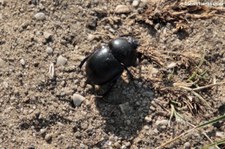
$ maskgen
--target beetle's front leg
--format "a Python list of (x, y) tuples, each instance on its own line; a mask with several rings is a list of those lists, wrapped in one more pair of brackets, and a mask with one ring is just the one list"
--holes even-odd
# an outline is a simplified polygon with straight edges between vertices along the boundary
[(92, 54), (89, 55), (83, 59), (80, 63), (78, 67), (81, 69), (81, 68), (83, 65), (87, 60), (90, 56)]
[(127, 71), (128, 75), (131, 80), (134, 80), (134, 76), (133, 75), (126, 66), (122, 63), (121, 64), (126, 71)]

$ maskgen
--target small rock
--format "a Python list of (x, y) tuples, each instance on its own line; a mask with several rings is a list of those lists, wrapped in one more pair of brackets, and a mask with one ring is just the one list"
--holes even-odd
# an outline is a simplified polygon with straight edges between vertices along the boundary
[(40, 133), (41, 135), (45, 133), (46, 133), (47, 129), (46, 128), (42, 128), (41, 130), (40, 128)]
[(145, 119), (145, 121), (149, 123), (152, 122), (152, 118), (148, 116), (146, 116)]
[(74, 107), (75, 105), (76, 107), (81, 105), (81, 104), (85, 99), (86, 98), (80, 95), (75, 93), (76, 94), (72, 94), (74, 95), (70, 98), (73, 100)]
[(52, 54), (53, 53), (53, 49), (51, 47), (47, 47), (46, 50), (46, 51), (48, 54)]
[(98, 36), (91, 34), (89, 34), (87, 38), (89, 41), (96, 40), (94, 39), (98, 38)]
[(191, 146), (190, 142), (186, 142), (184, 145), (184, 149), (190, 149), (191, 147)]
[(216, 134), (216, 136), (221, 138), (225, 138), (225, 132), (223, 132), (217, 131)]
[(41, 21), (46, 19), (46, 17), (44, 13), (43, 12), (39, 12), (34, 15), (34, 16), (36, 20), (40, 20)]
[(134, 0), (132, 3), (133, 8), (134, 7), (138, 7), (140, 1), (138, 0)]
[(115, 9), (115, 13), (120, 14), (130, 13), (130, 10), (128, 6), (124, 5), (117, 5), (117, 7)]
[(172, 62), (166, 66), (168, 67), (166, 68), (171, 69), (177, 66), (177, 64), (178, 63)]
[(114, 145), (116, 148), (121, 148), (121, 146), (120, 142), (115, 142)]
[(151, 128), (147, 125), (143, 125), (145, 126), (143, 127), (145, 130), (149, 130)]
[(168, 125), (169, 121), (167, 120), (157, 120), (155, 124), (158, 126), (159, 125)]
[(21, 58), (20, 63), (23, 67), (25, 65), (25, 61), (26, 60), (22, 59)]
[(67, 62), (67, 58), (66, 58), (61, 55), (57, 58), (57, 60), (56, 64), (59, 65), (65, 65)]
[(47, 40), (52, 38), (53, 34), (52, 36), (52, 33), (46, 32), (43, 33), (45, 39), (47, 39)]
[(46, 134), (45, 136), (45, 140), (48, 142), (49, 140), (50, 142), (52, 138), (52, 134)]

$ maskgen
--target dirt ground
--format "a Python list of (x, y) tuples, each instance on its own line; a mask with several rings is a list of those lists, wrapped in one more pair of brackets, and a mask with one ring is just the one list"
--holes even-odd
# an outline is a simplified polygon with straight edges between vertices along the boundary
[[(201, 1), (201, 5), (188, 5), (184, 1), (126, 0), (127, 1), (80, 0), (0, 0), (0, 119), (0, 148), (25, 148), (29, 149), (58, 148), (66, 149), (79, 148), (156, 148), (171, 139), (201, 123), (221, 115), (225, 114), (225, 9), (224, 0), (219, 1), (224, 4), (216, 6), (202, 4), (210, 1)], [(104, 86), (95, 90), (89, 85), (85, 85), (85, 69), (78, 69), (79, 62), (97, 46), (119, 36), (131, 36), (138, 40), (140, 44), (137, 50), (143, 54), (143, 58), (138, 66), (129, 68), (134, 75), (134, 81), (130, 81), (125, 71), (109, 95), (103, 99), (109, 102), (107, 104), (94, 96), (104, 91)], [(200, 148), (217, 140), (225, 138), (225, 121), (220, 121), (199, 131), (194, 131), (189, 135), (166, 145), (165, 148)], [(74, 103), (77, 93), (85, 98), (79, 97), (77, 107)]]

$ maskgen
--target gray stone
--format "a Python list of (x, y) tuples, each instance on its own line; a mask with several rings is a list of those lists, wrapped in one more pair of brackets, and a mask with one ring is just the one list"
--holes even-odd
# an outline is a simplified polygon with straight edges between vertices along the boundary
[(157, 120), (155, 124), (158, 125), (168, 125), (169, 121), (167, 120)]
[(59, 65), (65, 65), (67, 62), (67, 58), (66, 58), (61, 55), (57, 58), (57, 60), (56, 64)]
[(42, 12), (39, 12), (35, 14), (34, 17), (36, 20), (40, 20), (41, 21), (46, 19), (46, 15)]
[(115, 13), (120, 14), (130, 13), (130, 11), (131, 11), (129, 7), (125, 5), (117, 5), (115, 9)]
[(48, 141), (50, 141), (52, 138), (52, 134), (46, 134), (45, 136), (45, 140)]
[(217, 131), (216, 134), (216, 136), (221, 138), (225, 138), (225, 132)]
[(51, 34), (53, 33), (45, 32), (43, 34), (45, 39), (51, 39), (53, 35)]
[(138, 7), (140, 1), (138, 0), (133, 0), (132, 5), (134, 7)]
[(190, 142), (186, 142), (184, 145), (184, 149), (190, 149), (191, 147), (191, 146)]
[(53, 53), (53, 49), (51, 47), (47, 47), (46, 50), (47, 54), (52, 54)]
[(177, 66), (177, 64), (178, 63), (172, 62), (166, 66), (168, 67), (166, 68), (171, 69)]
[(46, 128), (42, 128), (41, 130), (40, 128), (40, 133), (41, 135), (45, 133), (46, 133), (47, 129)]
[(20, 63), (23, 67), (26, 63), (24, 59), (20, 59)]
[(85, 97), (84, 97), (79, 94), (75, 94), (77, 93), (73, 94), (74, 95), (70, 98), (73, 100), (74, 107), (75, 105), (76, 107), (81, 105), (81, 104), (85, 99)]

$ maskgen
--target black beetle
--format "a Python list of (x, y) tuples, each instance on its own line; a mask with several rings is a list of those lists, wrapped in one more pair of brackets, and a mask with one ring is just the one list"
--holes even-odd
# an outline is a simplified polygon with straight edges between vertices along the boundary
[(87, 78), (87, 82), (88, 84), (97, 85), (103, 85), (107, 83), (112, 82), (112, 83), (111, 87), (102, 95), (104, 96), (108, 93), (111, 88), (116, 82), (116, 81), (121, 75), (124, 70), (126, 70), (131, 78), (133, 78), (133, 76), (128, 69), (128, 67), (133, 66), (135, 66), (137, 62), (137, 48), (138, 46), (137, 41), (130, 37), (127, 38), (123, 37), (119, 37), (109, 42), (108, 45), (102, 46), (98, 48), (93, 52), (85, 58), (81, 62), (79, 66), (81, 68), (86, 61), (86, 70), (85, 68)]

